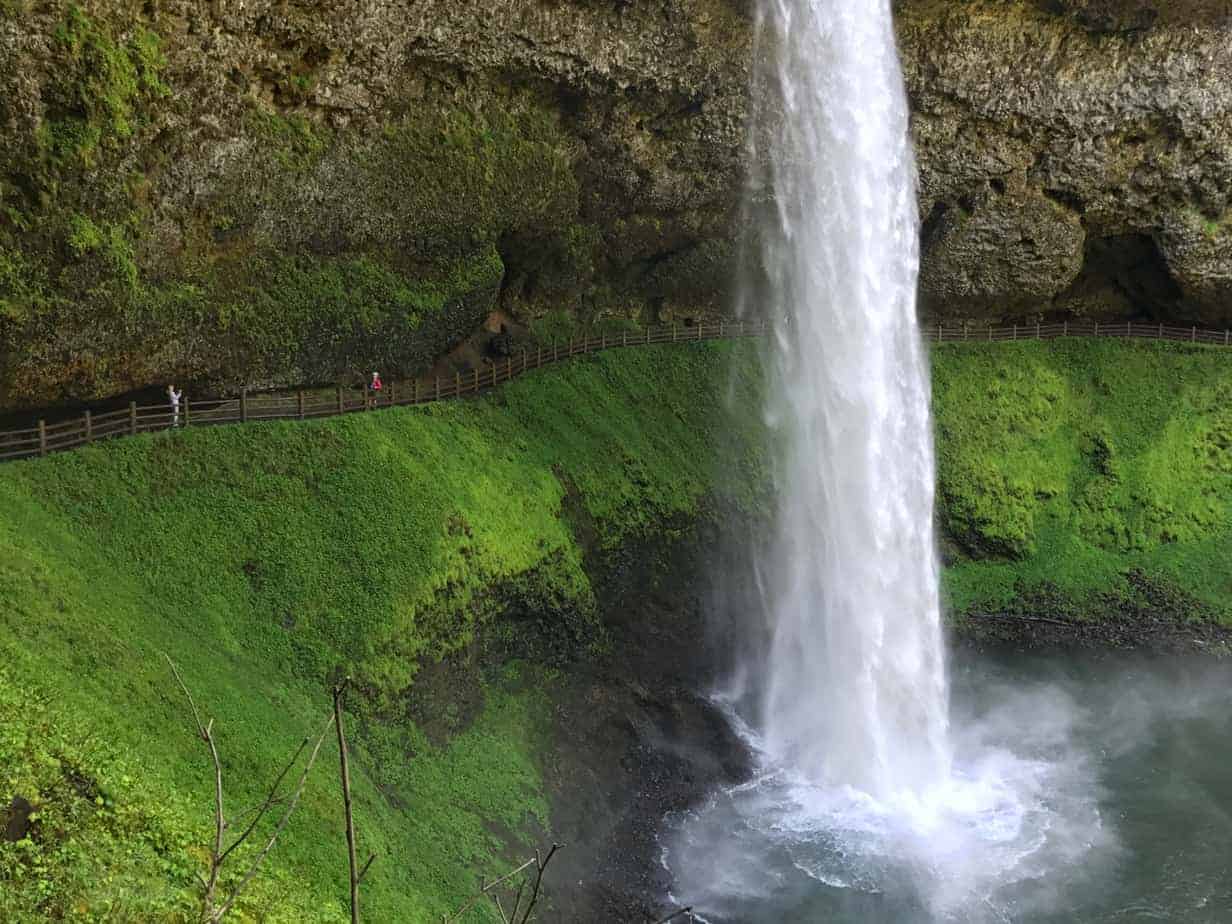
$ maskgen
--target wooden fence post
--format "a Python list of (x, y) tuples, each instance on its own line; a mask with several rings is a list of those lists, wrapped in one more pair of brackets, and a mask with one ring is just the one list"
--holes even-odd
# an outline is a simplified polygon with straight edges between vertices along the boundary
[(498, 366), (497, 362), (493, 361), (492, 364), (492, 387), (495, 388), (497, 384), (497, 372)]
[(241, 423), (246, 423), (248, 420), (248, 406), (247, 389), (245, 386), (241, 392), (240, 406), (241, 410)]
[(435, 377), (435, 400), (439, 401), (441, 396), (440, 378), (439, 375)]
[(646, 332), (646, 337), (645, 342), (648, 346), (651, 342), (651, 328), (647, 325)]
[(297, 393), (297, 413), (298, 419), (303, 420), (305, 417), (305, 399), (303, 391), (299, 390)]
[(1063, 323), (1063, 336), (1067, 337), (1069, 336), (1068, 325), (1068, 318)]
[[(461, 397), (461, 382), (460, 371), (455, 371), (455, 397)], [(475, 372), (475, 390), (478, 391), (478, 370), (476, 367)]]
[(964, 318), (962, 329), (962, 338), (965, 342), (968, 338), (968, 321)]
[(1132, 337), (1132, 321), (1127, 321), (1127, 337)]
[(987, 339), (991, 342), (993, 338), (992, 333), (992, 328), (990, 323), (987, 329)]
[(604, 351), (607, 347), (606, 340), (606, 331), (601, 332), (601, 340), (600, 349)]
[(936, 341), (939, 345), (942, 341), (942, 325), (939, 320), (937, 324), (936, 337)]
[(522, 351), (522, 359), (520, 372), (524, 373), (528, 367), (528, 353), (525, 347)]
[(83, 415), (84, 423), (84, 437), (86, 443), (93, 443), (93, 436), (92, 415), (89, 409), (85, 410)]
[(698, 333), (697, 340), (700, 342), (703, 338), (703, 334), (704, 322), (699, 321), (697, 328)]
[(1230, 331), (1227, 329), (1225, 329), (1225, 340), (1224, 345), (1228, 347), (1230, 340)]
[(1094, 323), (1094, 331), (1093, 336), (1099, 337), (1099, 324), (1097, 320)]
[(337, 386), (336, 393), (337, 413), (341, 415), (344, 411), (344, 398), (342, 386)]
[(506, 374), (507, 380), (511, 380), (513, 376), (513, 372), (512, 355), (507, 357), (507, 369)]
[(1042, 339), (1041, 336), (1040, 329), (1041, 325), (1039, 320), (1037, 318), (1036, 327), (1036, 339), (1038, 340)]
[(129, 408), (130, 430), (131, 435), (136, 435), (138, 431), (137, 410), (137, 406), (135, 401), (130, 401)]
[(1163, 323), (1159, 323), (1158, 328), (1157, 339), (1162, 339), (1164, 335), (1164, 327)]
[(1196, 342), (1196, 325), (1192, 328), (1191, 335), (1191, 342)]
[(628, 343), (628, 329), (622, 331), (622, 347), (627, 347)]
[(390, 397), (389, 402), (389, 406), (396, 406), (397, 402), (397, 381), (391, 381), (389, 389), (389, 393)]
[(413, 380), (412, 396), (413, 396), (412, 404), (419, 404), (419, 381), (417, 378)]
[(674, 319), (673, 321), (672, 330), (672, 341), (673, 343), (677, 341), (677, 325)]
[(47, 453), (47, 437), (45, 420), (39, 418), (38, 425), (39, 455), (44, 457)]

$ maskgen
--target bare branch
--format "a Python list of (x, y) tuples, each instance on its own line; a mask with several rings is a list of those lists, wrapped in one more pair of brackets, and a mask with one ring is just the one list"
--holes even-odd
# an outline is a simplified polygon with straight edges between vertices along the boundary
[(164, 653), (164, 657), (167, 661), (177, 682), (184, 693), (190, 705), (198, 731), (204, 741), (206, 737), (206, 729), (200, 718), (200, 714), (193, 698), (186, 685), (182, 679), (176, 666), (168, 654)]
[[(235, 814), (232, 819), (228, 821), (227, 825), (228, 829), (244, 820), (254, 812), (262, 810), (266, 807), (267, 803), (264, 801), (250, 806), (242, 811)], [(284, 803), (286, 799), (276, 798), (269, 802), (270, 805), (279, 805)]]
[(304, 738), (291, 759), (275, 779), (264, 802), (257, 806), (256, 813), (248, 826), (244, 831), (222, 854), (219, 859), (220, 864), (239, 846), (249, 837), (270, 808), (276, 805), (284, 804), (285, 800), (276, 798), (277, 791), (286, 775), (298, 760), (310, 739)]
[(457, 921), (487, 895), (489, 891), (515, 877), (536, 864), (538, 859), (531, 858), (516, 868), (490, 883), (485, 885), (481, 878), (480, 890), (474, 895), (456, 912), (443, 918), (443, 924), (452, 924)]
[(351, 679), (348, 675), (333, 691), (334, 722), (339, 752), (341, 782), (344, 806), (345, 827), (348, 855), (350, 882), (350, 902), (351, 924), (360, 924), (360, 912), (359, 885), (363, 875), (375, 857), (370, 857), (362, 872), (358, 871), (354, 822), (349, 770), (349, 758), (343, 718), (344, 698)]
[(523, 897), (526, 884), (526, 880), (522, 880), (519, 884), (511, 914), (509, 920), (512, 921), (516, 920), (517, 916)]
[[(536, 853), (536, 877), (529, 901), (521, 919), (521, 924), (528, 922), (539, 897), (544, 874), (548, 865), (562, 845), (554, 843), (545, 858), (540, 862), (538, 850)], [(519, 924), (519, 922), (511, 922), (511, 924)]]
[(360, 871), (358, 879), (361, 883), (370, 867), (377, 857), (377, 853), (372, 853), (369, 857)]
[(209, 877), (203, 886), (202, 919), (206, 921), (215, 921), (222, 916), (214, 911), (214, 898), (223, 857), (223, 842), (226, 825), (224, 811), (222, 769), (216, 743), (212, 734), (213, 718), (203, 725), (200, 713), (192, 696), (170, 656), (163, 653), (177, 682), (189, 702), (199, 736), (207, 745), (214, 768), (215, 784), (215, 808), (214, 812), (215, 834), (211, 857)]
[(249, 883), (285, 828), (302, 795), (309, 775), (325, 739), (334, 721), (334, 716), (331, 712), (309, 756), (292, 796), (268, 841), (254, 859), (240, 881), (233, 889), (216, 916), (216, 920), (222, 918), (233, 906), (239, 896)]

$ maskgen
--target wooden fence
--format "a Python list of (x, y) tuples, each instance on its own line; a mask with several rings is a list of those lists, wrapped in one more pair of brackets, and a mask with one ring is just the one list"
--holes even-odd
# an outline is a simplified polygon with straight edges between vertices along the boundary
[(485, 391), (526, 372), (580, 355), (613, 348), (662, 343), (700, 341), (764, 336), (768, 326), (763, 322), (719, 321), (689, 326), (663, 326), (632, 332), (607, 333), (519, 351), (472, 371), (445, 377), (386, 383), (380, 392), (339, 387), (331, 391), (312, 390), (289, 393), (248, 395), (218, 400), (181, 399), (178, 415), (166, 401), (153, 405), (130, 403), (127, 408), (97, 415), (87, 411), (78, 417), (51, 424), (41, 421), (30, 429), (0, 432), (0, 461), (41, 456), (87, 445), (106, 439), (177, 428), (273, 420), (302, 420), (459, 398)]
[[(302, 420), (459, 398), (485, 391), (528, 371), (575, 356), (606, 349), (651, 344), (765, 336), (770, 326), (765, 320), (709, 322), (688, 327), (662, 326), (639, 331), (597, 335), (525, 350), (472, 371), (445, 377), (388, 383), (380, 393), (338, 387), (333, 392), (311, 391), (252, 395), (244, 394), (237, 398), (195, 401), (185, 396), (176, 415), (167, 402), (142, 406), (132, 403), (125, 409), (95, 415), (88, 411), (75, 418), (51, 424), (41, 420), (35, 428), (0, 432), (0, 461), (42, 456), (111, 438), (176, 428), (270, 420)], [(924, 339), (935, 343), (1057, 339), (1064, 337), (1110, 337), (1176, 341), (1232, 346), (1232, 332), (1134, 323), (1065, 322), (993, 328), (951, 323), (925, 326)]]
[(1200, 328), (1126, 322), (1068, 321), (1048, 324), (1036, 323), (997, 328), (973, 326), (962, 322), (944, 322), (925, 326), (922, 333), (929, 342), (999, 342), (1015, 340), (1048, 340), (1069, 337), (1101, 337), (1175, 341), (1227, 346), (1232, 346), (1232, 331), (1226, 330), (1219, 331)]

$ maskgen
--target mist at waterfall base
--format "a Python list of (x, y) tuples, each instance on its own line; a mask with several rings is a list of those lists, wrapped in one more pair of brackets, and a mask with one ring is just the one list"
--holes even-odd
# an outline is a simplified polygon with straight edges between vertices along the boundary
[(663, 858), (676, 883), (675, 900), (693, 905), (713, 922), (806, 921), (1046, 920), (1078, 900), (1069, 885), (1084, 877), (1116, 876), (1124, 845), (1101, 788), (1110, 766), (1092, 747), (1099, 729), (1072, 688), (1027, 682), (999, 684), (994, 666), (975, 664), (961, 676), (951, 704), (941, 627), (938, 568), (933, 535), (935, 477), (927, 365), (915, 318), (919, 225), (906, 96), (892, 28), (890, 0), (761, 0), (757, 19), (748, 225), (757, 227), (760, 244), (749, 295), (778, 327), (766, 357), (769, 421), (778, 438), (776, 535), (756, 570), (767, 618), (765, 634), (750, 630), (746, 663), (721, 698), (761, 764), (753, 781), (717, 795), (707, 807), (669, 821)]
[[(1184, 658), (1079, 654), (960, 653), (952, 665), (954, 788), (948, 804), (913, 814), (876, 802), (858, 791), (816, 784), (763, 753), (755, 779), (714, 795), (705, 806), (668, 819), (662, 836), (663, 858), (674, 879), (672, 901), (693, 905), (710, 924), (1001, 922), (1056, 924), (1063, 922), (1181, 921), (1194, 924), (1232, 921), (1232, 879), (1227, 874), (1232, 838), (1232, 665)], [(759, 738), (735, 717), (755, 748)]]

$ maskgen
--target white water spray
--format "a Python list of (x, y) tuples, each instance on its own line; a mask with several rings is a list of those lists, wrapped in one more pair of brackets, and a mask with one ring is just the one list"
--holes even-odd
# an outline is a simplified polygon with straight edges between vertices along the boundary
[(770, 355), (770, 420), (780, 430), (777, 535), (759, 570), (773, 631), (765, 661), (745, 673), (745, 688), (725, 697), (735, 726), (758, 757), (758, 772), (750, 782), (718, 792), (707, 805), (669, 820), (663, 858), (682, 899), (717, 924), (791, 920), (1002, 921), (1055, 904), (1052, 876), (1109, 855), (1088, 762), (1065, 723), (1040, 719), (1078, 716), (1078, 707), (1044, 693), (1029, 702), (999, 695), (987, 715), (958, 723), (952, 751), (933, 527), (935, 477), (926, 360), (914, 317), (919, 225), (905, 93), (892, 28), (890, 0), (762, 0), (757, 26), (755, 100), (749, 226), (761, 230), (760, 274), (750, 274), (748, 297), (770, 311), (778, 329)]
[(933, 527), (934, 468), (927, 366), (914, 315), (919, 239), (914, 162), (908, 134), (908, 109), (892, 26), (890, 0), (762, 0), (756, 56), (763, 70), (755, 90), (758, 120), (752, 162), (777, 206), (762, 231), (762, 256), (769, 307), (779, 328), (772, 364), (771, 416), (784, 430), (777, 540), (770, 565), (773, 636), (764, 691), (764, 743), (771, 756), (820, 783), (846, 785), (880, 798), (921, 791), (948, 776), (947, 696)]

